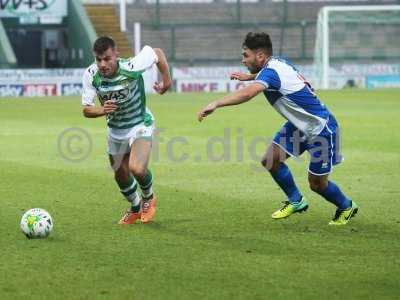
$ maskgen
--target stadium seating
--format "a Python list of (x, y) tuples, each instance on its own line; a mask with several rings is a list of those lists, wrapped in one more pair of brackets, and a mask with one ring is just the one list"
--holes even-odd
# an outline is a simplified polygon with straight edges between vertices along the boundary
[(155, 4), (144, 2), (137, 2), (128, 5), (127, 14), (127, 37), (133, 44), (133, 22), (142, 22), (142, 43), (164, 48), (168, 55), (174, 62), (185, 64), (220, 61), (221, 63), (237, 61), (240, 56), (240, 48), (243, 37), (248, 31), (264, 31), (269, 32), (273, 39), (275, 53), (292, 59), (298, 62), (311, 62), (313, 58), (317, 14), (321, 7), (326, 5), (361, 4), (377, 4), (383, 1), (331, 1), (314, 2), (304, 1), (289, 1), (286, 12), (283, 8), (283, 1), (264, 1), (252, 3), (242, 3), (239, 8), (237, 3), (218, 1), (207, 3), (179, 3), (179, 1), (170, 1), (163, 3), (157, 8)]
[(132, 47), (125, 34), (120, 31), (119, 22), (118, 23), (119, 18), (117, 14), (113, 5), (85, 5), (86, 11), (95, 29), (98, 36), (105, 35), (112, 36), (118, 45), (119, 51), (122, 57), (127, 57), (131, 56), (132, 52)]

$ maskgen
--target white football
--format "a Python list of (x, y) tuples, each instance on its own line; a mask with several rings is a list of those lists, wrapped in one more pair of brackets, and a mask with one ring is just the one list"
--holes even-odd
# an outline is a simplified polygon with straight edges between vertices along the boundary
[(33, 208), (24, 213), (21, 219), (20, 225), (21, 231), (25, 234), (27, 238), (44, 238), (49, 235), (53, 228), (53, 222), (52, 218), (49, 213), (45, 210), (40, 208)]

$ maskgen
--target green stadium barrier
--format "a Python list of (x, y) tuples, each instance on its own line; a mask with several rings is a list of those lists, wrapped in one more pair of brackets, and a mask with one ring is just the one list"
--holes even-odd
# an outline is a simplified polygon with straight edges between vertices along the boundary
[(79, 0), (70, 0), (68, 8), (68, 41), (70, 53), (68, 63), (67, 62), (68, 67), (80, 67), (90, 65), (93, 61), (92, 46), (97, 37), (95, 30), (91, 22), (81, 1)]
[(12, 68), (16, 66), (17, 62), (16, 57), (9, 40), (3, 25), (2, 21), (0, 19), (0, 41), (1, 39), (0, 48), (0, 68)]

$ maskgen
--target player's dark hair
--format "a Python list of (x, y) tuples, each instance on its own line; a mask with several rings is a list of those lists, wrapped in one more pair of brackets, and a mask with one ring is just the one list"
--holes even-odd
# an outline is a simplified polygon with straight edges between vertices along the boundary
[(102, 54), (110, 48), (115, 49), (115, 44), (114, 40), (110, 37), (106, 36), (101, 36), (103, 37), (100, 37), (94, 42), (93, 47), (93, 51), (97, 54)]
[(273, 55), (272, 43), (270, 37), (267, 33), (262, 32), (258, 33), (249, 32), (246, 36), (242, 46), (254, 51), (255, 50), (260, 50), (264, 51), (267, 55)]

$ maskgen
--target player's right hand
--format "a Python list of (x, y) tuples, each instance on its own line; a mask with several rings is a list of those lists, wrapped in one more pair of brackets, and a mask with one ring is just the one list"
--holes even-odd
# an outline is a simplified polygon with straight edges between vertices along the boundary
[(198, 121), (200, 122), (207, 116), (212, 113), (216, 110), (218, 106), (216, 102), (212, 102), (210, 103), (198, 113)]
[(115, 101), (111, 100), (106, 100), (108, 101), (105, 101), (103, 106), (104, 112), (105, 113), (107, 114), (112, 113), (117, 110), (118, 107)]
[(230, 74), (230, 79), (233, 80), (247, 81), (255, 79), (253, 74), (248, 74), (240, 72), (234, 72)]

